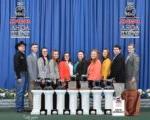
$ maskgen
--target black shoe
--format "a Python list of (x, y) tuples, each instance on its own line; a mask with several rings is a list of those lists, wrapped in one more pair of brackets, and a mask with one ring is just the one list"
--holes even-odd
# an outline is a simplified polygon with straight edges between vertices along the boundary
[(31, 108), (28, 108), (24, 109), (24, 112), (31, 112), (33, 110)]

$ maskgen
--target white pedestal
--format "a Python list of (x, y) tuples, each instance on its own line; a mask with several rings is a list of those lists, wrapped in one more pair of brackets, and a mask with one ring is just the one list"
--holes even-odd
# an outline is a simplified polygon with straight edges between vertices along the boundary
[(41, 93), (44, 91), (40, 90), (32, 90), (33, 96), (33, 108), (31, 114), (32, 115), (39, 115), (40, 114), (41, 104)]
[(105, 109), (111, 109), (112, 111), (113, 105), (113, 96), (114, 90), (103, 90), (103, 91), (105, 95)]
[(90, 90), (80, 90), (82, 100), (82, 104), (83, 114), (89, 114), (89, 96)]
[(45, 95), (45, 109), (47, 109), (47, 114), (50, 115), (51, 113), (52, 108), (53, 110), (53, 96), (54, 90), (45, 90), (43, 91)]
[(77, 106), (77, 100), (78, 90), (68, 90), (69, 96), (69, 101), (70, 99), (69, 106), (70, 112), (73, 116), (74, 115), (76, 114)]
[(65, 96), (66, 90), (55, 90), (55, 91), (57, 95), (57, 104), (58, 114), (63, 114), (64, 107), (65, 101)]
[(93, 109), (95, 109), (97, 114), (103, 114), (102, 110), (101, 109), (101, 97), (102, 99), (101, 93), (104, 91), (100, 90), (91, 90), (91, 91), (93, 95)]

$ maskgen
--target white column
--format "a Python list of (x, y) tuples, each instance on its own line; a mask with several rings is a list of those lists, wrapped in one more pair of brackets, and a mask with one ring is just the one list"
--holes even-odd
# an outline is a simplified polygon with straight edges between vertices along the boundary
[(69, 101), (70, 99), (69, 106), (69, 107), (71, 114), (75, 115), (76, 114), (77, 106), (77, 100), (78, 90), (68, 90), (69, 96)]
[(97, 114), (103, 114), (101, 107), (101, 99), (102, 97), (101, 96), (102, 90), (91, 90), (93, 94), (93, 109), (96, 109)]
[(31, 113), (32, 115), (36, 115), (40, 114), (41, 104), (41, 93), (44, 91), (40, 90), (32, 90), (33, 96), (33, 108)]
[(89, 102), (89, 96), (90, 90), (80, 90), (82, 100), (82, 104), (83, 114), (89, 114), (89, 107), (90, 109)]
[(57, 106), (58, 114), (63, 114), (63, 112), (65, 105), (64, 107), (65, 101), (65, 96), (66, 90), (55, 90), (55, 91), (57, 95)]
[(54, 90), (44, 90), (45, 98), (45, 109), (47, 109), (47, 114), (50, 115), (51, 113), (52, 108), (53, 110), (53, 96)]
[(112, 111), (113, 105), (113, 96), (114, 90), (103, 90), (103, 91), (105, 95), (105, 109), (111, 109)]

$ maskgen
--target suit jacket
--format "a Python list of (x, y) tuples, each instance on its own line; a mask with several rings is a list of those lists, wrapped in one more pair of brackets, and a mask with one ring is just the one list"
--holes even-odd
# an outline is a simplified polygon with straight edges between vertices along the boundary
[(125, 83), (125, 62), (124, 58), (122, 54), (120, 54), (116, 56), (112, 62), (111, 69), (111, 71), (110, 78), (114, 78), (117, 83)]
[(38, 77), (43, 78), (50, 78), (49, 64), (48, 59), (45, 60), (45, 64), (44, 65), (44, 61), (42, 57), (41, 56), (38, 60), (38, 67), (39, 73)]
[(59, 74), (58, 63), (52, 59), (51, 59), (49, 63), (50, 74), (50, 78), (51, 80), (55, 80), (60, 78)]
[(18, 51), (14, 56), (14, 68), (16, 75), (17, 79), (20, 79), (21, 77), (21, 73), (23, 72), (27, 72), (27, 62), (26, 57), (24, 53)]
[(87, 74), (87, 70), (88, 64), (86, 60), (81, 60), (83, 61), (78, 61), (78, 63), (76, 69), (76, 73), (74, 74), (77, 74), (80, 79), (81, 75), (86, 75)]
[(134, 54), (127, 55), (129, 56), (126, 58), (126, 64), (125, 68), (126, 72), (126, 81), (130, 81), (133, 77), (137, 80), (138, 80), (139, 70), (139, 59), (138, 55), (134, 53)]
[(31, 53), (31, 54), (27, 56), (27, 60), (28, 70), (29, 80), (36, 80), (38, 77), (38, 70), (37, 57), (35, 56)]

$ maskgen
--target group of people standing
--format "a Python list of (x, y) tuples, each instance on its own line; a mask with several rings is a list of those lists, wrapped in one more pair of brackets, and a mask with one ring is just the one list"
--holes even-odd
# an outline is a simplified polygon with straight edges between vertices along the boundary
[(16, 75), (17, 82), (16, 87), (16, 108), (17, 112), (22, 112), (24, 109), (24, 95), (26, 91), (27, 90), (28, 90), (30, 107), (32, 110), (32, 95), (31, 90), (34, 89), (36, 79), (39, 78), (43, 80), (48, 78), (52, 82), (54, 89), (58, 87), (56, 86), (59, 84), (67, 89), (68, 83), (74, 75), (76, 76), (77, 84), (77, 88), (80, 88), (80, 82), (78, 82), (86, 76), (89, 83), (89, 88), (92, 88), (95, 84), (96, 81), (111, 79), (115, 80), (114, 81), (114, 86), (116, 91), (116, 95), (120, 95), (123, 90), (124, 90), (126, 85), (127, 90), (128, 89), (137, 89), (137, 85), (139, 66), (139, 58), (137, 54), (135, 52), (134, 44), (129, 44), (128, 47), (128, 53), (129, 53), (126, 59), (125, 60), (123, 56), (121, 53), (121, 48), (118, 44), (113, 47), (114, 56), (112, 60), (111, 61), (109, 49), (104, 49), (102, 54), (102, 58), (100, 61), (100, 54), (98, 50), (94, 48), (91, 52), (91, 55), (90, 60), (86, 60), (85, 56), (84, 51), (78, 51), (77, 56), (78, 60), (74, 65), (71, 61), (69, 52), (65, 52), (62, 59), (60, 61), (59, 52), (60, 51), (54, 50), (52, 51), (50, 57), (47, 48), (43, 48), (42, 47), (40, 56), (37, 55), (39, 47), (38, 44), (34, 43), (31, 46), (31, 54), (29, 54), (26, 58), (25, 51), (26, 44), (22, 41), (17, 44), (16, 43), (16, 48), (17, 52), (14, 56), (14, 68)]

